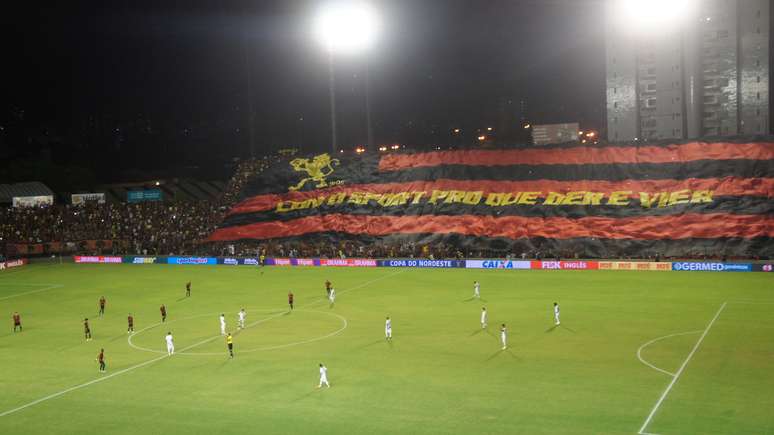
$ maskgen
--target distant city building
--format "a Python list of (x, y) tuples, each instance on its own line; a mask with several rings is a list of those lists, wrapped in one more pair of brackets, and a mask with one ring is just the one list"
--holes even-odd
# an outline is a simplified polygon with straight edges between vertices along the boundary
[[(671, 22), (656, 19), (650, 27), (639, 28), (616, 7), (624, 2), (608, 1), (606, 21), (606, 88), (608, 141), (618, 141), (696, 138), (706, 136), (723, 136), (761, 134), (769, 134), (769, 61), (770, 7), (769, 0), (697, 0), (693, 7), (687, 8), (681, 20)], [(670, 11), (653, 12), (653, 16), (662, 17)], [(677, 10), (681, 0), (676, 0), (673, 6)], [(640, 7), (647, 8), (649, 3), (644, 1)], [(652, 2), (663, 7), (664, 2)]]

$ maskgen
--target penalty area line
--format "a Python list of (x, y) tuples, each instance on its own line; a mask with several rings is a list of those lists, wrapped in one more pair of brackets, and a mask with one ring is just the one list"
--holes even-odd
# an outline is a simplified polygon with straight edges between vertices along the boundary
[(638, 435), (655, 435), (645, 431), (663, 402), (683, 372), (689, 362), (701, 344), (711, 328), (719, 316), (726, 306), (728, 302), (724, 302), (720, 307), (699, 338), (693, 348), (677, 371), (649, 414), (638, 432)]
[[(20, 406), (0, 413), (0, 418), (10, 415), (43, 402), (62, 396), (66, 394), (107, 380), (119, 375), (124, 374), (159, 361), (170, 357), (166, 354), (120, 370), (110, 374), (66, 389), (35, 400), (26, 404)], [(383, 276), (366, 282), (346, 290), (341, 293), (352, 291), (366, 286), (372, 283), (383, 280), (404, 272), (405, 270), (400, 271)], [(217, 339), (222, 336), (218, 335), (204, 340), (184, 348), (179, 351), (181, 353)], [(315, 305), (323, 301), (318, 301), (307, 304), (307, 306)], [(270, 319), (261, 319), (265, 321)]]

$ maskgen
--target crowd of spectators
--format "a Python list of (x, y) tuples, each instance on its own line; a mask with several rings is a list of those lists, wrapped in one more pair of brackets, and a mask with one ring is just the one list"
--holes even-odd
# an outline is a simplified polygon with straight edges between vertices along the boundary
[[(286, 157), (275, 155), (240, 161), (220, 198), (215, 201), (114, 203), (75, 205), (59, 205), (25, 208), (0, 207), (0, 255), (10, 253), (6, 245), (48, 245), (43, 253), (53, 252), (49, 244), (56, 243), (65, 248), (58, 252), (91, 254), (196, 255), (254, 257), (265, 255), (270, 257), (325, 258), (419, 258), (442, 259), (469, 258), (499, 258), (530, 259), (579, 258), (578, 252), (584, 252), (583, 247), (538, 246), (518, 244), (472, 248), (468, 246), (431, 240), (420, 242), (394, 241), (390, 238), (377, 240), (333, 240), (321, 236), (280, 242), (274, 241), (206, 242), (207, 238), (222, 221), (228, 211), (238, 200), (245, 185), (272, 165), (278, 164)], [(721, 254), (710, 252), (695, 252), (691, 258), (726, 259)], [(625, 252), (608, 253), (608, 258), (630, 258)], [(658, 254), (653, 254), (650, 259), (659, 260)], [(98, 241), (89, 244), (84, 241)]]
[[(470, 246), (464, 247), (457, 244), (433, 241), (421, 242), (394, 242), (382, 240), (331, 240), (324, 237), (310, 237), (288, 241), (245, 241), (210, 243), (206, 245), (199, 245), (196, 255), (204, 255), (246, 257), (256, 257), (260, 255), (282, 258), (408, 258), (441, 259), (490, 258), (552, 260), (581, 258), (582, 246), (575, 249), (552, 250), (547, 246), (526, 246), (515, 243), (510, 246)], [(650, 255), (632, 257), (624, 253), (610, 253), (606, 258), (631, 259), (645, 259), (659, 262), (663, 258), (657, 253)], [(725, 256), (710, 252), (694, 252), (689, 258), (704, 259), (727, 260)]]
[(149, 202), (130, 204), (88, 204), (80, 206), (67, 205), (27, 208), (8, 208), (0, 210), (0, 236), (6, 243), (19, 244), (43, 244), (53, 242), (60, 242), (77, 249), (77, 242), (88, 240), (112, 241), (111, 251), (117, 254), (126, 253), (178, 254), (192, 249), (196, 243), (206, 238), (222, 219), (223, 211), (217, 204), (205, 201), (168, 204), (161, 202)]
[(233, 256), (246, 257), (262, 255), (285, 258), (431, 258), (442, 259), (472, 257), (484, 251), (464, 252), (451, 245), (440, 243), (419, 244), (411, 242), (403, 243), (371, 242), (348, 240), (340, 240), (335, 242), (328, 240), (306, 240), (302, 241), (280, 242), (245, 241), (215, 243), (201, 247), (200, 254), (209, 254), (223, 256)]
[(117, 203), (74, 205), (56, 205), (36, 207), (0, 207), (0, 252), (7, 252), (2, 246), (10, 244), (46, 244), (58, 242), (64, 245), (69, 252), (83, 252), (86, 245), (79, 243), (88, 240), (101, 241), (93, 254), (103, 253), (104, 241), (111, 241), (108, 251), (114, 254), (144, 254), (163, 255), (192, 253), (200, 249), (201, 244), (222, 220), (227, 210), (238, 200), (240, 192), (246, 183), (276, 161), (278, 157), (265, 157), (258, 159), (248, 159), (238, 163), (234, 174), (218, 201)]
[(244, 187), (251, 179), (267, 169), (271, 165), (279, 163), (282, 159), (280, 156), (265, 156), (260, 158), (243, 160), (238, 163), (234, 174), (229, 181), (220, 201), (220, 205), (224, 207), (230, 207), (238, 200), (241, 192)]

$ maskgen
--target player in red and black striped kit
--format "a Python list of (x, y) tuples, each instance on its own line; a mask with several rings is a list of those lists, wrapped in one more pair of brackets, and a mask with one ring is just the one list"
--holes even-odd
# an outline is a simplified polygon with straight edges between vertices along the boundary
[(98, 355), (97, 360), (99, 363), (99, 370), (102, 374), (106, 372), (106, 365), (104, 357), (104, 349), (101, 349), (99, 354)]
[(133, 317), (130, 312), (127, 317), (128, 325), (127, 333), (133, 333), (134, 331), (134, 327), (133, 325), (134, 321)]
[(191, 293), (191, 283), (190, 281), (186, 283), (186, 297), (190, 297)]
[(292, 310), (294, 309), (294, 296), (292, 292), (289, 292), (288, 295), (288, 303), (291, 311)]
[(99, 298), (99, 305), (100, 309), (99, 310), (99, 317), (103, 317), (105, 308), (106, 300), (104, 296), (101, 296), (100, 300)]
[(162, 304), (160, 308), (160, 312), (162, 317), (162, 322), (165, 322), (167, 315), (166, 309), (165, 305)]
[(13, 331), (14, 333), (17, 332), (17, 327), (19, 332), (21, 332), (22, 331), (22, 327), (20, 318), (20, 314), (18, 312), (14, 312), (12, 317), (13, 317), (14, 326)]
[(89, 341), (93, 338), (92, 337), (88, 321), (88, 318), (85, 318), (83, 323), (84, 325), (84, 330), (85, 338), (88, 342)]

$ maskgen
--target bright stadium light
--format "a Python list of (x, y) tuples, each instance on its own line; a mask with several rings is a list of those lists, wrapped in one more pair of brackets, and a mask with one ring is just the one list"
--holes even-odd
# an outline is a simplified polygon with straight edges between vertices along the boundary
[(614, 0), (611, 4), (618, 24), (632, 32), (676, 30), (692, 13), (696, 4), (696, 0)]
[[(328, 53), (329, 79), (329, 95), (331, 110), (331, 122), (332, 148), (335, 153), (337, 147), (337, 137), (334, 56), (339, 55), (352, 55), (366, 51), (374, 45), (379, 32), (380, 22), (374, 9), (368, 4), (360, 0), (341, 0), (328, 4), (319, 9), (313, 24), (313, 32), (315, 37)], [(368, 68), (366, 68), (366, 113), (368, 137), (368, 145), (373, 146), (371, 123), (369, 91)]]
[(373, 46), (379, 30), (379, 21), (373, 8), (368, 4), (357, 1), (341, 1), (326, 5), (319, 12), (315, 21), (314, 31), (317, 38), (329, 52), (337, 54), (355, 54), (366, 50)]

